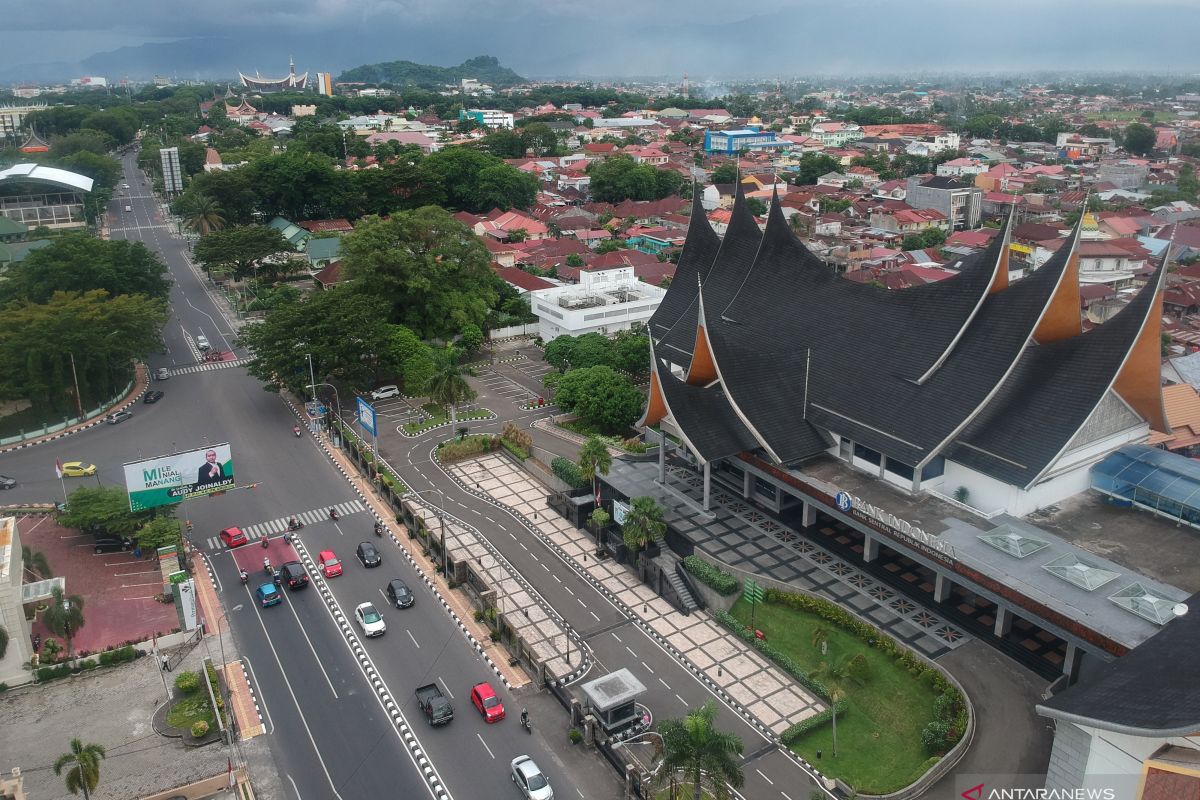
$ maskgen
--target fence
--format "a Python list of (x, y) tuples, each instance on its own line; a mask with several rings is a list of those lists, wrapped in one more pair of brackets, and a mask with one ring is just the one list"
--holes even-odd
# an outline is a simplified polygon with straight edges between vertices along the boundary
[(92, 410), (86, 411), (83, 416), (71, 418), (64, 418), (61, 423), (52, 424), (44, 423), (42, 428), (27, 433), (22, 430), (18, 435), (0, 438), (0, 447), (44, 436), (64, 430), (73, 426), (93, 419), (104, 414), (117, 402), (128, 394), (134, 385), (132, 380), (116, 397)]
[(539, 323), (535, 322), (526, 324), (514, 325), (501, 328), (497, 328), (489, 331), (488, 336), (489, 340), (495, 340), (512, 337), (521, 336), (537, 336), (539, 332)]

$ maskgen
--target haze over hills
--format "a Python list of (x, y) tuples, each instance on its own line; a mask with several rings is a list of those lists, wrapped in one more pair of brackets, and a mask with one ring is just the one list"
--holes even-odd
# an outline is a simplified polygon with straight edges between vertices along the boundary
[(464, 78), (475, 78), (481, 82), (497, 87), (505, 87), (523, 83), (527, 80), (501, 64), (497, 58), (489, 56), (477, 56), (455, 67), (441, 67), (415, 63), (410, 61), (397, 61), (359, 66), (346, 71), (337, 77), (338, 81), (351, 82), (386, 83), (398, 86), (415, 86), (432, 89), (448, 84), (455, 84)]
[[(59, 79), (87, 74), (148, 79), (156, 74), (189, 78), (230, 79), (239, 71), (274, 76), (285, 72), (289, 55), (295, 57), (298, 70), (339, 72), (361, 65), (405, 60), (420, 64), (454, 65), (485, 51), (523, 75), (537, 77), (678, 76), (687, 71), (694, 81), (810, 74), (841, 75), (919, 72), (1025, 72), (1038, 70), (1179, 72), (1200, 70), (1200, 53), (1190, 39), (1200, 27), (1200, 6), (1179, 0), (1095, 1), (1086, 15), (1073, 4), (1045, 0), (978, 0), (967, 13), (949, 0), (928, 0), (917, 13), (907, 6), (867, 0), (847, 0), (835, 5), (764, 0), (748, 12), (697, 0), (683, 14), (677, 2), (648, 6), (620, 0), (591, 7), (518, 2), (499, 11), (484, 2), (470, 11), (471, 0), (428, 7), (421, 16), (400, 16), (368, 2), (355, 14), (322, 15), (319, 9), (263, 0), (252, 14), (223, 0), (199, 6), (163, 9), (147, 0), (128, 0), (119, 37), (110, 15), (38, 21), (36, 7), (15, 23), (0, 55), (0, 82)], [(625, 8), (640, 21), (629, 26)]]

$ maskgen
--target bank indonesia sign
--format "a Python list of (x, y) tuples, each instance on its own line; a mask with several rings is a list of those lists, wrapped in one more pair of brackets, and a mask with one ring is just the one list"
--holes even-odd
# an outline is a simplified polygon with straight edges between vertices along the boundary
[(835, 506), (840, 512), (859, 520), (882, 532), (907, 544), (914, 545), (917, 549), (946, 563), (951, 563), (957, 559), (953, 545), (890, 513), (844, 491), (839, 491), (834, 498)]

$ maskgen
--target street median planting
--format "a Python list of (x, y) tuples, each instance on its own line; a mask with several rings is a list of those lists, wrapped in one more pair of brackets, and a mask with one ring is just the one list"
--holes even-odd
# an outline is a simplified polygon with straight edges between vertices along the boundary
[(446, 463), (471, 457), (485, 453), (494, 452), (500, 448), (500, 436), (482, 435), (482, 434), (449, 440), (439, 445), (437, 451), (438, 458), (442, 463)]
[[(421, 421), (406, 423), (402, 426), (405, 433), (411, 436), (418, 435), (427, 431), (450, 423), (449, 417), (442, 412)], [(494, 419), (495, 414), (488, 409), (482, 409), (456, 416), (455, 424), (464, 422)]]
[(735, 577), (694, 555), (690, 555), (682, 559), (683, 567), (697, 579), (711, 588), (722, 596), (729, 596), (738, 590), (738, 583)]

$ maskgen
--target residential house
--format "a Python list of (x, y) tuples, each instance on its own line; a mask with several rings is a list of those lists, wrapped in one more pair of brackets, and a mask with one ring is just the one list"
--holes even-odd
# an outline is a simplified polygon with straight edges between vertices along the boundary
[(986, 172), (988, 168), (984, 162), (973, 158), (965, 157), (950, 160), (939, 164), (936, 169), (936, 175), (943, 176), (960, 177), (977, 175)]
[(310, 236), (309, 232), (288, 220), (282, 217), (276, 217), (269, 222), (267, 226), (279, 231), (283, 237), (294, 250), (298, 252), (303, 251)]
[(523, 231), (523, 240), (528, 241), (534, 241), (547, 238), (549, 233), (548, 226), (530, 216), (517, 211), (509, 211), (489, 214), (488, 218), (474, 225), (474, 232), (479, 236), (489, 237), (499, 240), (510, 241), (513, 234), (517, 231)]
[(555, 288), (557, 284), (518, 268), (510, 266), (506, 267), (493, 264), (493, 271), (502, 279), (511, 286), (521, 295), (535, 291)]
[(403, 146), (412, 145), (419, 147), (422, 152), (428, 155), (441, 149), (442, 145), (436, 138), (420, 131), (377, 131), (366, 136), (365, 141), (372, 146), (389, 142), (396, 142)]
[(310, 268), (317, 268), (341, 259), (341, 245), (342, 241), (340, 237), (331, 237), (327, 238), (312, 238), (307, 241), (306, 254)]
[(931, 228), (949, 232), (950, 223), (945, 215), (935, 209), (910, 209), (894, 211), (877, 211), (870, 214), (870, 223), (872, 227), (905, 235), (922, 232)]
[(649, 227), (636, 226), (627, 231), (626, 243), (631, 247), (654, 256), (682, 246), (686, 236), (686, 231), (661, 226)]
[(944, 177), (913, 176), (907, 179), (906, 203), (918, 209), (934, 209), (940, 211), (949, 221), (951, 230), (973, 229), (979, 226), (982, 212), (982, 191), (971, 186), (967, 186), (952, 178)]
[(859, 141), (865, 135), (862, 128), (857, 124), (850, 122), (837, 122), (829, 121), (814, 124), (811, 129), (812, 137), (818, 139), (827, 147), (841, 147), (851, 142)]

